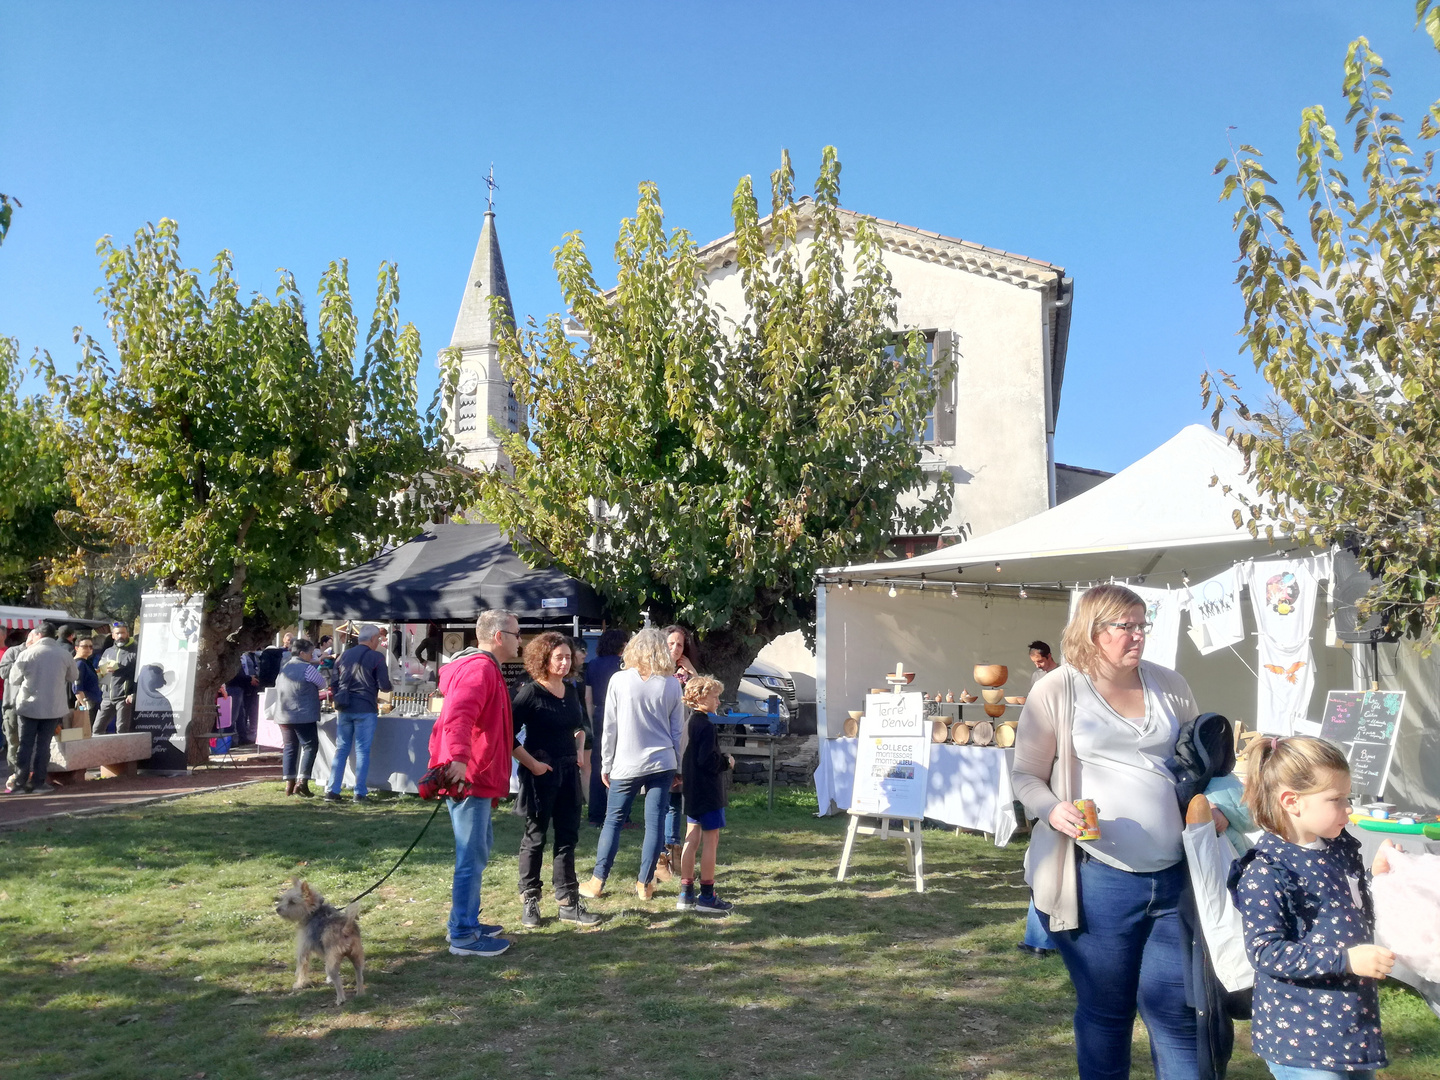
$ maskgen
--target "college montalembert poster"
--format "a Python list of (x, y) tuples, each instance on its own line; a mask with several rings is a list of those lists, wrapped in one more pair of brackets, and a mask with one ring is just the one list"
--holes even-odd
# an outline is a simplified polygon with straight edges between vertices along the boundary
[(854, 787), (849, 812), (855, 815), (918, 819), (924, 818), (931, 742), (925, 718), (923, 696), (919, 693), (871, 694), (866, 696), (866, 711), (860, 722)]

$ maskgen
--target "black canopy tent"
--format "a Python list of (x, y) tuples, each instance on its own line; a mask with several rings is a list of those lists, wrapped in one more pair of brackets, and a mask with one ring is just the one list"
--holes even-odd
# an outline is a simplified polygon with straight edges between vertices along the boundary
[(590, 586), (555, 569), (532, 569), (518, 555), (497, 526), (490, 524), (435, 524), (410, 541), (362, 565), (301, 587), (301, 620), (361, 620), (375, 622), (472, 622), (482, 610), (506, 607), (525, 621), (601, 622), (604, 604)]

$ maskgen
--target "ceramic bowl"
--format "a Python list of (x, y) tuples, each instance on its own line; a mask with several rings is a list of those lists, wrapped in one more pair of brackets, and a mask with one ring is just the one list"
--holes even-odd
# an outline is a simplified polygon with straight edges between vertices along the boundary
[(994, 687), (1003, 686), (1008, 676), (1008, 668), (1003, 665), (975, 665), (973, 674), (975, 679), (981, 686)]
[(981, 691), (981, 696), (986, 703), (991, 704), (998, 704), (1005, 700), (1005, 696), (1003, 692), (1003, 687), (983, 687)]
[(1014, 705), (1023, 705), (1026, 700), (1026, 696), (1007, 696), (1004, 699), (1007, 704)]
[(997, 718), (1004, 715), (1006, 707), (1003, 703), (997, 704), (986, 703), (983, 707), (986, 715), (993, 718)]

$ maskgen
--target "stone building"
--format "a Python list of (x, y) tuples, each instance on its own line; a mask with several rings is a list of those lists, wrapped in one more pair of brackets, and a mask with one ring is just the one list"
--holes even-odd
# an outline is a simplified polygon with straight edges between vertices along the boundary
[[(934, 476), (947, 471), (956, 484), (952, 516), (934, 535), (896, 538), (892, 549), (902, 557), (968, 536), (981, 535), (1037, 514), (1103, 480), (1108, 474), (1055, 463), (1053, 446), (1065, 370), (1074, 285), (1061, 266), (890, 221), (876, 221), (897, 293), (900, 326), (924, 331), (933, 356), (955, 355), (956, 376), (939, 390), (925, 433), (924, 462)], [(450, 344), (461, 349), (461, 376), (453, 423), (467, 465), (477, 468), (506, 464), (491, 426), (511, 432), (518, 428), (517, 403), (499, 365), (491, 303), (498, 296), (507, 312), (512, 310), (493, 212), (487, 210)], [(732, 234), (699, 249), (715, 303), (738, 315), (742, 293)], [(850, 235), (861, 215), (841, 210)], [(811, 210), (808, 198), (800, 203), (802, 224)], [(813, 233), (802, 227), (801, 246)]]
[[(1061, 266), (890, 221), (875, 221), (898, 298), (899, 325), (924, 331), (933, 357), (954, 354), (955, 377), (939, 389), (925, 434), (923, 456), (928, 472), (949, 472), (955, 484), (952, 514), (937, 535), (896, 538), (893, 550), (902, 556), (994, 530), (1035, 515), (1103, 480), (1108, 474), (1056, 464), (1053, 446), (1065, 369), (1074, 285)], [(736, 313), (741, 306), (741, 285), (733, 233), (700, 249), (715, 302)], [(804, 226), (811, 206), (807, 198), (800, 203), (802, 249), (814, 232)], [(843, 210), (839, 212), (850, 236), (861, 215)]]

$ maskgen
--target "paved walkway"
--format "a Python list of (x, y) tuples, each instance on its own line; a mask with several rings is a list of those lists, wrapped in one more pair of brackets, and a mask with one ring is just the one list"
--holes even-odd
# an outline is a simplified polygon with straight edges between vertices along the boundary
[(48, 818), (100, 812), (182, 797), (200, 792), (280, 778), (279, 754), (267, 753), (240, 758), (238, 767), (207, 767), (179, 776), (138, 776), (87, 780), (83, 784), (60, 788), (49, 794), (22, 794), (0, 795), (0, 830), (21, 826)]

